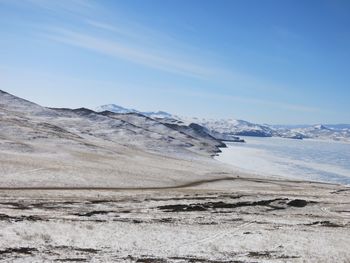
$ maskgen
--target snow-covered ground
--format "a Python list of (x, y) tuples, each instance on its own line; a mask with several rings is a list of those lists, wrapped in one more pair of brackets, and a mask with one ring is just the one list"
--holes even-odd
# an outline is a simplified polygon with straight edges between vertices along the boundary
[(105, 112), (98, 113), (87, 109), (49, 109), (0, 91), (0, 261), (9, 262), (193, 262), (217, 263), (230, 262), (346, 262), (350, 257), (348, 242), (350, 234), (350, 218), (349, 188), (342, 185), (326, 184), (268, 177), (263, 175), (255, 176), (234, 169), (211, 158), (223, 143), (212, 137), (201, 125), (181, 123), (176, 120), (159, 121), (135, 112), (120, 114)]
[(331, 185), (280, 180), (234, 177), (221, 181), (205, 183), (179, 189), (137, 190), (132, 191), (94, 190), (42, 190), (0, 191), (0, 260), (12, 262), (152, 262), (300, 262), (346, 262), (350, 257), (348, 242), (350, 231), (349, 188)]

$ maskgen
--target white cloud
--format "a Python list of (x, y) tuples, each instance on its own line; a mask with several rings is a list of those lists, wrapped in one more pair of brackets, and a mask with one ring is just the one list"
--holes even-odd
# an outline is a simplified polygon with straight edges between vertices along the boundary
[(202, 78), (207, 78), (213, 75), (213, 69), (208, 68), (189, 62), (178, 60), (174, 57), (158, 54), (153, 51), (140, 48), (112, 40), (74, 31), (63, 29), (56, 29), (53, 33), (48, 35), (49, 38), (63, 43), (97, 52), (103, 54), (112, 56), (121, 59), (144, 65), (165, 71)]
[(277, 109), (282, 109), (296, 112), (315, 113), (325, 112), (325, 110), (322, 110), (316, 107), (301, 105), (299, 104), (270, 101), (269, 100), (250, 97), (237, 96), (233, 95), (226, 95), (217, 93), (201, 91), (194, 91), (190, 89), (184, 89), (179, 87), (175, 87), (167, 86), (167, 89), (158, 89), (162, 91), (166, 90), (167, 93), (170, 92), (178, 95), (189, 96), (197, 98), (203, 98), (212, 100), (236, 102), (245, 103), (252, 106), (262, 106)]
[(28, 3), (33, 5), (37, 7), (56, 12), (64, 11), (65, 12), (81, 13), (95, 8), (98, 7), (92, 3), (94, 2), (87, 0), (36, 0), (23, 0), (23, 3)]
[[(143, 45), (143, 37), (141, 32), (137, 37), (136, 32), (130, 33), (139, 41), (127, 40), (122, 36), (123, 41), (119, 40), (114, 40), (104, 37), (98, 37), (90, 33), (80, 32), (59, 28), (50, 28), (47, 37), (53, 40), (73, 46), (82, 48), (99, 53), (153, 68), (163, 71), (179, 74), (209, 81), (222, 88), (227, 87), (232, 91), (236, 91), (244, 89), (249, 89), (259, 91), (265, 91), (276, 92), (287, 89), (284, 86), (262, 80), (248, 74), (242, 73), (228, 68), (210, 67), (208, 62), (198, 61), (185, 55), (174, 48), (169, 47), (168, 52), (156, 52), (162, 48), (158, 44), (150, 45)], [(111, 25), (94, 21), (87, 22), (96, 27), (106, 30), (118, 32), (123, 36), (128, 34), (127, 30), (122, 28), (118, 28)]]

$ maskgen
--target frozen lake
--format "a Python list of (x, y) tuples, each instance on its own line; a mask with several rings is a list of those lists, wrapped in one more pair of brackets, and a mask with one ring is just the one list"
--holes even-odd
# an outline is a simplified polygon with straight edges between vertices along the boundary
[(223, 148), (221, 154), (215, 158), (218, 160), (230, 164), (244, 171), (259, 174), (274, 175), (292, 178), (311, 180), (338, 183), (350, 185), (350, 144), (330, 141), (312, 140), (300, 140), (286, 139), (274, 137), (269, 138), (251, 137), (242, 137), (247, 143), (226, 143), (229, 148)]

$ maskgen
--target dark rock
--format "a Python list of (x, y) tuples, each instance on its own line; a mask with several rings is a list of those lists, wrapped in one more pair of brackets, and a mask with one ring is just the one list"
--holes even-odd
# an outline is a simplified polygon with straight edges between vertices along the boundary
[(316, 225), (328, 227), (343, 227), (343, 225), (341, 225), (328, 221), (317, 221), (309, 224), (305, 224), (311, 226)]
[(294, 200), (293, 200), (287, 203), (287, 205), (295, 207), (305, 207), (308, 203), (307, 201), (300, 199), (296, 199)]
[(112, 211), (90, 211), (92, 212), (82, 213), (75, 214), (73, 215), (81, 216), (90, 217), (94, 215), (101, 215), (110, 213)]
[(19, 247), (17, 248), (7, 248), (3, 250), (0, 250), (0, 254), (21, 254), (32, 255), (34, 251), (35, 252), (38, 251), (38, 250), (34, 248), (24, 247)]

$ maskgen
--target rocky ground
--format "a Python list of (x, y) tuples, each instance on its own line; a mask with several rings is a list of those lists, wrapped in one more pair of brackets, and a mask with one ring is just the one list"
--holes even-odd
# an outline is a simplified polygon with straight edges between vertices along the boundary
[(335, 185), (271, 179), (261, 179), (249, 177), (223, 177), (216, 180), (194, 182), (180, 187), (152, 189), (78, 189), (1, 189), (0, 194), (0, 261), (7, 262), (251, 262), (349, 262), (350, 258), (348, 243), (350, 236), (350, 188)]

